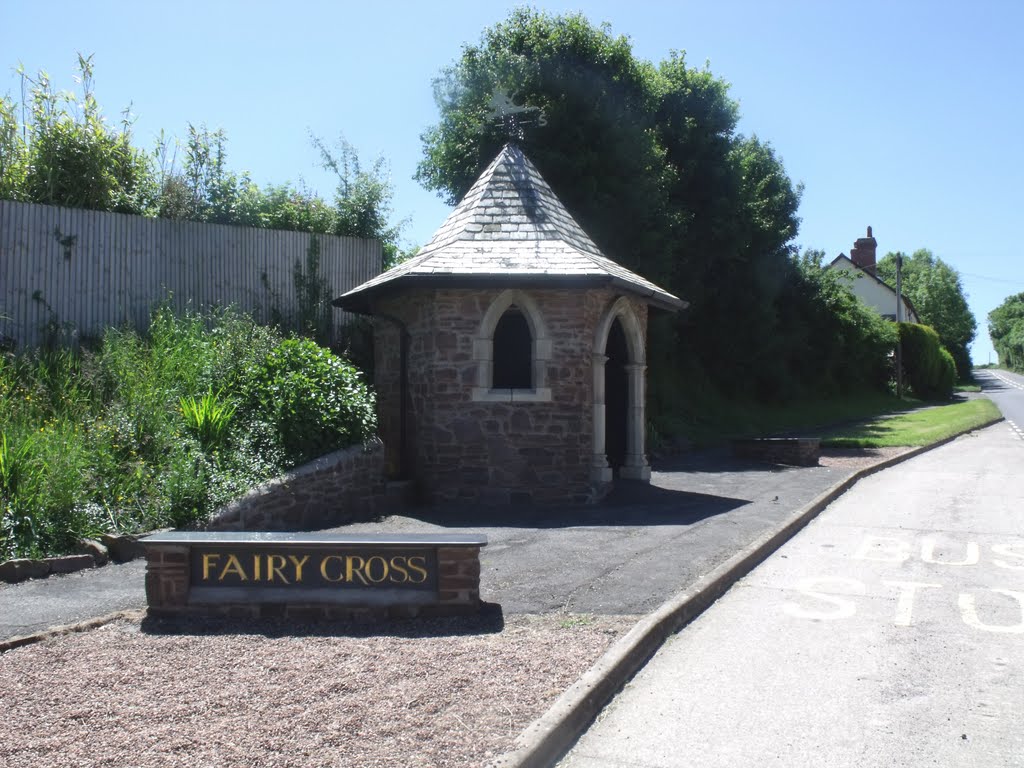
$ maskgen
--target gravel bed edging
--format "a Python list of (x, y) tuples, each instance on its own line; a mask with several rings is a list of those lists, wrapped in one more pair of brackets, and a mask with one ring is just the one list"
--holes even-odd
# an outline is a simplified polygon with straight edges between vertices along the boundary
[(861, 479), (943, 445), (966, 434), (987, 428), (1004, 420), (1003, 415), (928, 445), (917, 447), (859, 470), (820, 494), (773, 530), (767, 532), (690, 586), (669, 599), (657, 609), (640, 620), (626, 635), (616, 642), (571, 686), (554, 703), (543, 715), (528, 726), (517, 738), (518, 748), (501, 756), (491, 764), (495, 768), (547, 768), (554, 765), (567, 751), (623, 686), (638, 672), (669, 636), (682, 628), (698, 616), (737, 582), (796, 534), (830, 504)]
[(27, 635), (17, 636), (0, 641), (0, 654), (13, 649), (42, 641), (54, 637), (62, 635), (88, 631), (122, 619), (141, 620), (145, 615), (145, 609), (128, 609), (66, 625), (58, 625), (45, 630)]

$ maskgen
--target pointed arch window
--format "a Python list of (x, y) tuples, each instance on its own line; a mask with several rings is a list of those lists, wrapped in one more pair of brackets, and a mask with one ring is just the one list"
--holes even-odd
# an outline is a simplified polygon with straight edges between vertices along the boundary
[(551, 344), (543, 318), (537, 305), (528, 294), (514, 289), (501, 292), (486, 312), (474, 343), (474, 357), (477, 367), (477, 386), (473, 388), (472, 398), (476, 401), (507, 402), (546, 402), (551, 400), (551, 391), (546, 385), (547, 369), (551, 356)]
[(533, 339), (529, 325), (521, 310), (515, 305), (511, 305), (501, 316), (495, 328), (493, 336), (493, 366), (492, 389), (533, 389)]

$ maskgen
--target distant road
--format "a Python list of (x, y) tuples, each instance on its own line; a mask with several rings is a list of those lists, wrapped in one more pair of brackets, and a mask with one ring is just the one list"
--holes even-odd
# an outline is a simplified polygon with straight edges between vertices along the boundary
[(985, 395), (995, 402), (1009, 423), (1024, 438), (1024, 376), (997, 369), (982, 369), (975, 371), (975, 377), (981, 386)]

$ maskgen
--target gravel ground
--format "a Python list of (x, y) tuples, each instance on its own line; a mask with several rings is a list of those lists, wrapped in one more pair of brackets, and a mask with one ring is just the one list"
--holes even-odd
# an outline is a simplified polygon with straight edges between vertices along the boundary
[(562, 615), (393, 623), (376, 636), (357, 626), (292, 636), (293, 627), (254, 624), (245, 635), (206, 627), (201, 631), (122, 620), (91, 631), (59, 637), (0, 654), (0, 765), (7, 767), (86, 766), (480, 766), (513, 747), (514, 738), (588, 668), (638, 617)]
[(886, 448), (823, 448), (819, 462), (821, 466), (843, 469), (851, 472), (859, 470), (884, 460), (907, 452), (914, 449), (909, 447), (888, 447)]

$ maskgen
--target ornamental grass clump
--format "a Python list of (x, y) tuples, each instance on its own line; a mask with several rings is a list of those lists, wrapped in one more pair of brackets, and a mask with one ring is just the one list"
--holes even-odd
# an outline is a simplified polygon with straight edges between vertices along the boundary
[(200, 398), (190, 396), (181, 398), (178, 403), (187, 428), (199, 441), (204, 451), (213, 452), (223, 447), (227, 441), (232, 418), (235, 412), (235, 405), (221, 398), (223, 393), (210, 390)]

